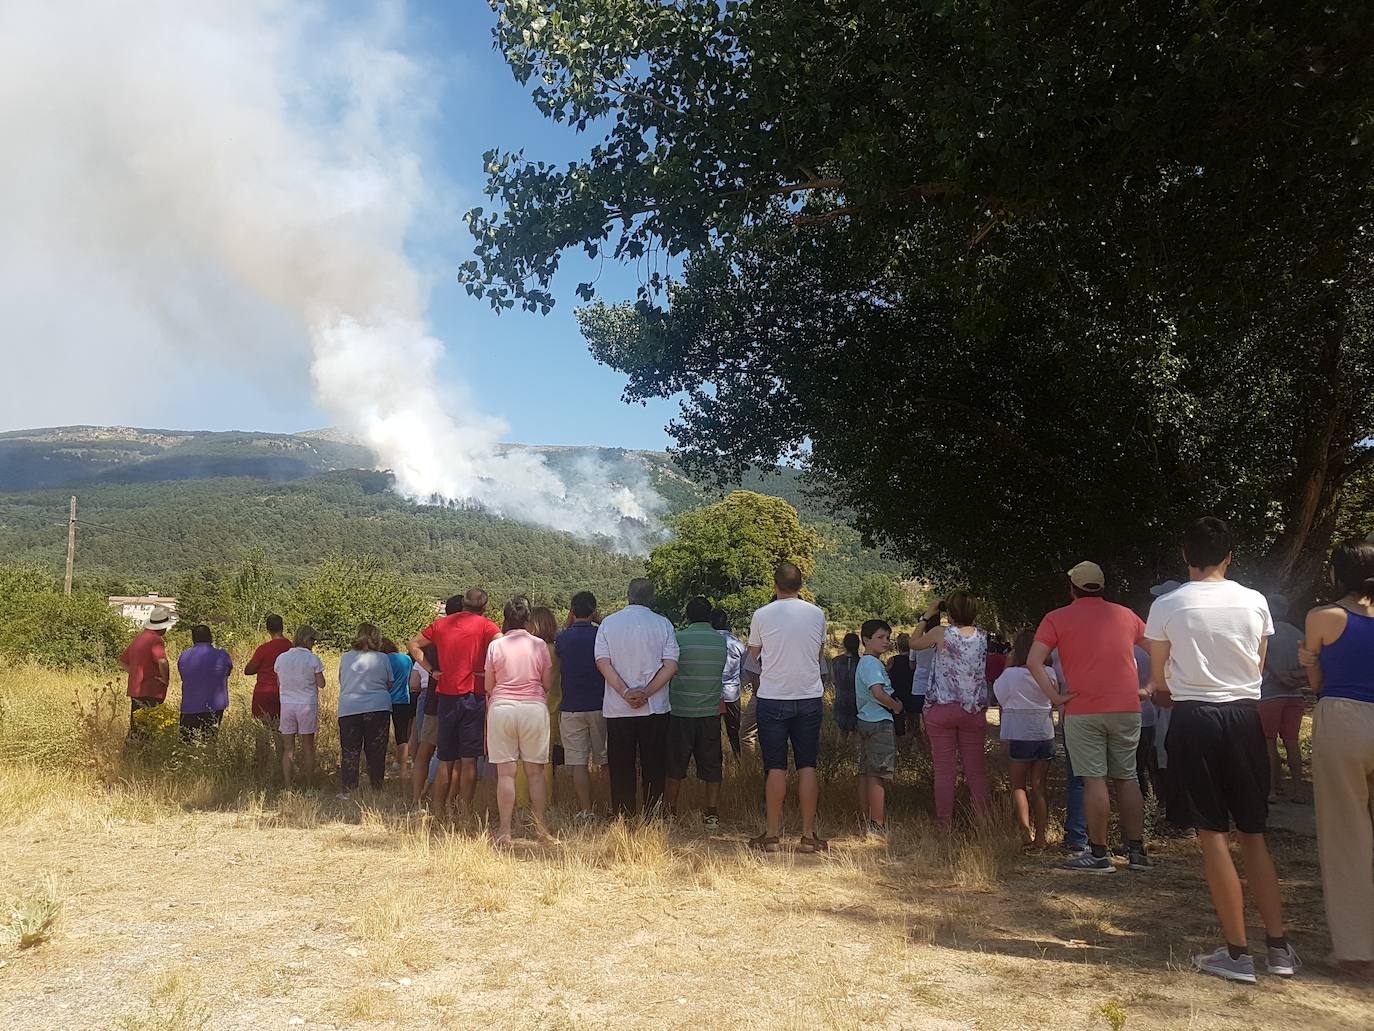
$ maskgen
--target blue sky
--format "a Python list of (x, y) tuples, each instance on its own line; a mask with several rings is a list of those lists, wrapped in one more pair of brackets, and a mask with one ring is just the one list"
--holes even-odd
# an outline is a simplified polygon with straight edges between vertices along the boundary
[[(547, 317), (512, 310), (497, 316), (485, 302), (469, 297), (452, 274), (471, 254), (470, 238), (459, 217), (474, 204), (491, 205), (480, 192), (484, 183), (481, 155), (486, 149), (523, 149), (533, 158), (564, 161), (583, 155), (600, 137), (591, 132), (584, 134), (542, 118), (491, 43), (494, 15), (482, 0), (417, 0), (412, 8), (425, 57), (450, 76), (440, 97), (433, 158), (463, 198), (453, 209), (454, 224), (432, 245), (439, 253), (426, 255), (426, 265), (447, 261), (447, 273), (434, 284), (430, 313), (438, 336), (448, 344), (448, 372), (462, 372), (471, 382), (483, 407), (511, 423), (510, 439), (531, 443), (587, 444), (660, 449), (670, 442), (664, 427), (676, 410), (676, 401), (628, 405), (619, 400), (624, 377), (592, 360), (573, 319), (576, 283), (596, 275), (579, 251), (567, 254), (555, 291), (559, 303)], [(598, 290), (608, 300), (632, 297), (637, 284), (635, 270), (606, 264), (599, 269)]]
[[(52, 5), (30, 0), (0, 54), (32, 88), (1, 108), (24, 144), (22, 161), (1, 164), (0, 343), (10, 380), (21, 387), (0, 410), (0, 430), (79, 423), (289, 432), (330, 425), (365, 407), (370, 380), (334, 390), (328, 414), (312, 400), (321, 362), (312, 356), (302, 298), (351, 267), (373, 270), (326, 300), (340, 305), (374, 288), (410, 319), (414, 276), (394, 276), (396, 237), (408, 225), (405, 254), (427, 288), (429, 331), (445, 345), (436, 383), (441, 402), (457, 412), (464, 405), (509, 424), (505, 438), (516, 442), (662, 448), (676, 402), (621, 403), (622, 377), (592, 360), (574, 322), (575, 285), (593, 277), (607, 300), (632, 297), (638, 280), (634, 268), (591, 269), (579, 250), (567, 256), (552, 314), (496, 313), (457, 284), (456, 271), (473, 253), (463, 214), (484, 198), (483, 151), (524, 149), (532, 157), (563, 162), (586, 153), (598, 138), (543, 119), (491, 43), (495, 17), (483, 0), (342, 0), (149, 7), (100, 14), (71, 29)], [(340, 224), (378, 219), (386, 249), (336, 255), (329, 229), (337, 211)], [(405, 377), (407, 353), (375, 343), (364, 354), (390, 363), (362, 373)], [(409, 173), (412, 154), (420, 159), (422, 190)], [(408, 61), (387, 62), (393, 47)]]

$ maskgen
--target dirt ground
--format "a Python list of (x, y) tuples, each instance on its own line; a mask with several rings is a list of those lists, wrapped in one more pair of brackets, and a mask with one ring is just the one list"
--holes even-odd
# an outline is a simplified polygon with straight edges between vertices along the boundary
[(1217, 938), (1193, 842), (1161, 842), (1155, 871), (1089, 878), (1060, 872), (1051, 857), (1023, 857), (984, 834), (945, 840), (917, 815), (893, 817), (899, 830), (888, 844), (837, 834), (830, 856), (756, 856), (743, 847), (753, 822), (732, 822), (710, 836), (692, 819), (674, 827), (572, 829), (556, 826), (557, 844), (521, 840), (509, 855), (491, 852), (478, 828), (442, 831), (385, 796), (369, 808), (310, 795), (250, 796), (220, 808), (171, 805), (136, 783), (99, 790), (50, 774), (0, 766), (2, 893), (16, 899), (46, 889), (62, 900), (62, 915), (49, 942), (0, 952), (0, 1023), (7, 1028), (459, 1027), (534, 1028), (628, 1027), (1139, 1028), (1368, 1028), (1374, 1025), (1374, 998), (1320, 965), (1326, 945), (1313, 841), (1299, 832), (1274, 835), (1294, 937), (1309, 966), (1291, 983), (1262, 976), (1259, 987), (1234, 986), (1189, 972), (1185, 956)]
[[(828, 730), (821, 754), (821, 828), (834, 847), (824, 856), (750, 853), (762, 780), (755, 759), (727, 760), (720, 830), (709, 834), (695, 815), (672, 825), (571, 827), (562, 776), (549, 820), (556, 841), (539, 843), (526, 831), (507, 854), (490, 850), (479, 819), (446, 827), (406, 810), (393, 782), (363, 804), (335, 800), (332, 789), (284, 794), (254, 769), (254, 733), (240, 682), (214, 752), (161, 751), (153, 763), (126, 761), (127, 704), (118, 685), (21, 666), (0, 672), (0, 1027), (172, 1031), (251, 1027), (757, 1028), (1346, 1029), (1374, 1028), (1374, 992), (1337, 979), (1330, 967), (1310, 806), (1280, 805), (1271, 836), (1294, 942), (1308, 965), (1293, 982), (1264, 976), (1251, 988), (1192, 973), (1186, 957), (1219, 942), (1194, 840), (1156, 840), (1154, 871), (1089, 877), (1058, 870), (1059, 856), (1023, 856), (1006, 814), (951, 836), (930, 825), (930, 768), (918, 750), (902, 759), (890, 799), (891, 840), (864, 839), (855, 832), (854, 764)], [(59, 907), (57, 922), (26, 949), (13, 940), (19, 914)], [(338, 758), (327, 712), (320, 739), (327, 777)], [(998, 797), (1005, 800), (1003, 765), (990, 739), (989, 754)], [(689, 780), (682, 807), (691, 812), (698, 788)], [(484, 784), (478, 808), (492, 805), (492, 785)]]

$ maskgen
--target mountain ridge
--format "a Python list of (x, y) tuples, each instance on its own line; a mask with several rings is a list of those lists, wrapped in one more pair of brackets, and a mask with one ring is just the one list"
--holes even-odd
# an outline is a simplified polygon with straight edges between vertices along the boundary
[[(0, 553), (5, 561), (30, 563), (60, 575), (64, 560), (68, 493), (78, 494), (77, 581), (113, 594), (169, 589), (188, 572), (206, 565), (234, 564), (261, 547), (288, 581), (298, 580), (331, 555), (374, 556), (438, 596), (459, 584), (483, 582), (497, 592), (527, 592), (563, 606), (574, 589), (619, 593), (626, 579), (642, 570), (642, 560), (618, 553), (609, 542), (579, 541), (563, 533), (486, 514), (477, 508), (412, 502), (392, 492), (389, 473), (376, 470), (371, 453), (353, 443), (310, 436), (239, 431), (176, 431), (135, 427), (71, 426), (0, 432)], [(812, 583), (819, 597), (855, 597), (866, 577), (901, 578), (902, 566), (865, 547), (830, 501), (811, 492), (797, 469), (748, 476), (737, 486), (786, 499), (828, 541)], [(652, 486), (662, 500), (664, 520), (720, 498), (726, 489), (692, 480), (664, 451), (599, 447), (508, 445), (536, 449), (554, 470), (571, 472), (587, 457), (595, 459), (598, 476)]]

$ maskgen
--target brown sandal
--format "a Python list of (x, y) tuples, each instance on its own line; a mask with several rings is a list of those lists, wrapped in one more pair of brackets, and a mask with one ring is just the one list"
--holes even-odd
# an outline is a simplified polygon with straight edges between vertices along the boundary
[(755, 848), (766, 853), (777, 853), (780, 849), (780, 839), (776, 836), (769, 836), (766, 831), (755, 837), (750, 839), (748, 843), (751, 848)]
[(810, 837), (803, 837), (799, 839), (798, 847), (798, 851), (805, 854), (812, 854), (828, 850), (828, 841), (817, 836), (813, 835)]

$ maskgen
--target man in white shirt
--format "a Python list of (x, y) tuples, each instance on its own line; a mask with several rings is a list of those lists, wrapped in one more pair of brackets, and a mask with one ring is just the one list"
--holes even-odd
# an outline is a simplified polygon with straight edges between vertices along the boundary
[(1242, 887), (1228, 845), (1233, 820), (1250, 890), (1266, 929), (1269, 974), (1292, 976), (1299, 963), (1285, 936), (1277, 875), (1264, 838), (1270, 770), (1259, 710), (1262, 671), (1273, 624), (1264, 596), (1226, 578), (1232, 559), (1232, 536), (1224, 521), (1209, 517), (1198, 520), (1184, 535), (1183, 550), (1191, 581), (1157, 600), (1151, 607), (1145, 633), (1151, 660), (1151, 684), (1157, 704), (1173, 708), (1168, 734), (1168, 771), (1198, 830), (1206, 878), (1226, 943), (1213, 952), (1192, 957), (1195, 968), (1205, 973), (1242, 983), (1256, 983), (1255, 968), (1247, 943)]
[(823, 713), (823, 684), (819, 669), (825, 637), (825, 614), (820, 608), (800, 598), (804, 578), (795, 563), (782, 562), (775, 573), (775, 600), (753, 613), (747, 651), (761, 663), (757, 702), (757, 732), (766, 775), (765, 801), (766, 829), (750, 844), (770, 853), (779, 849), (782, 814), (786, 793), (789, 743), (798, 774), (802, 835), (798, 850), (815, 853), (828, 847), (826, 842), (815, 835), (814, 824), (818, 798), (816, 766)]
[(629, 582), (627, 607), (605, 618), (598, 629), (594, 653), (598, 669), (606, 680), (602, 713), (607, 721), (607, 757), (613, 810), (629, 818), (637, 814), (637, 778), (642, 784), (644, 809), (650, 813), (661, 804), (664, 788), (669, 699), (666, 689), (678, 667), (679, 649), (674, 628), (667, 619), (651, 610), (656, 597), (651, 581), (639, 577)]

